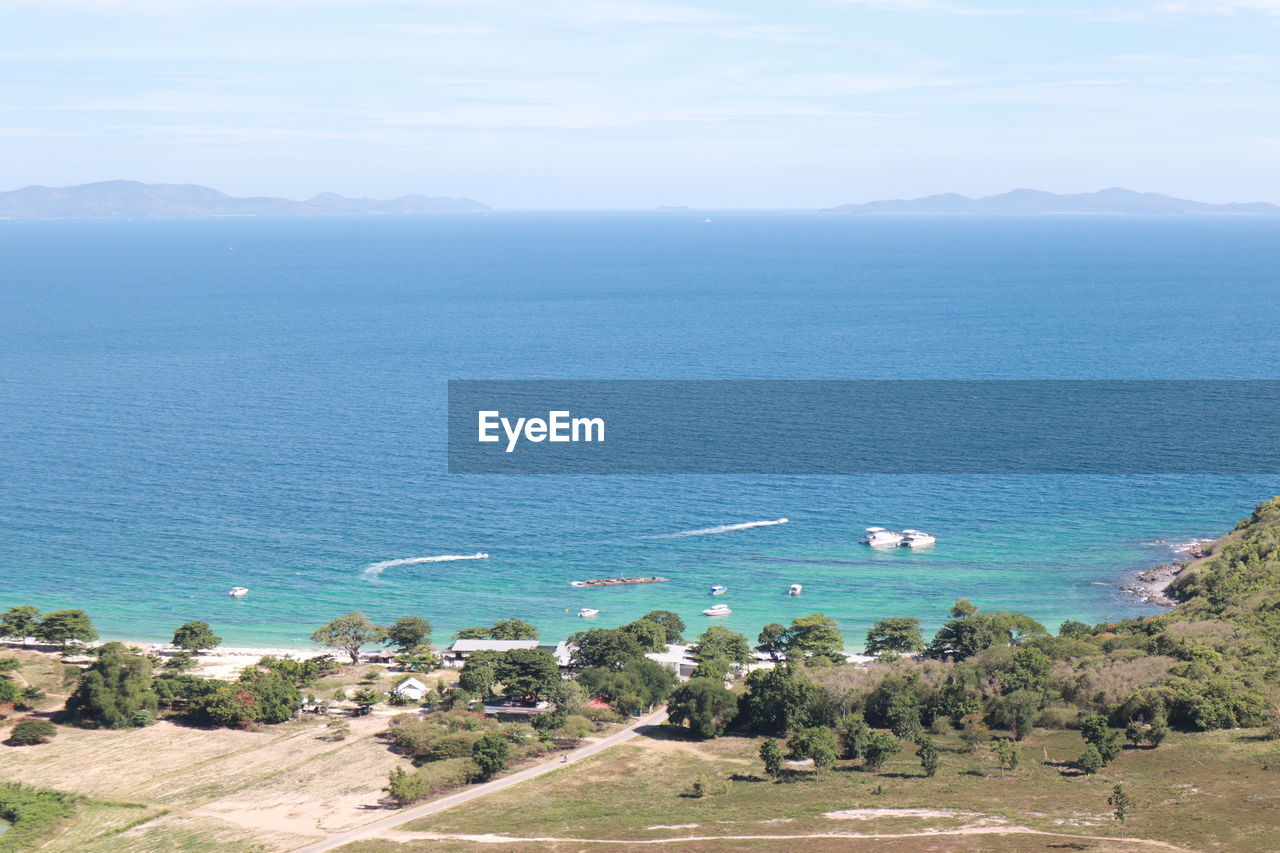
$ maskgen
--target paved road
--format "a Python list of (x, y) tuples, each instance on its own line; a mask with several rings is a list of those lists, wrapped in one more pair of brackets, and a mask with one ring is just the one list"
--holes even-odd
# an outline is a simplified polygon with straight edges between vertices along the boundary
[(352, 842), (372, 837), (406, 823), (476, 799), (548, 773), (601, 752), (626, 741), (667, 721), (667, 712), (660, 710), (640, 719), (618, 732), (552, 760), (483, 784), (469, 787), (449, 796), (411, 808), (398, 810), (391, 816), (298, 849), (295, 853), (318, 853), (331, 850)]

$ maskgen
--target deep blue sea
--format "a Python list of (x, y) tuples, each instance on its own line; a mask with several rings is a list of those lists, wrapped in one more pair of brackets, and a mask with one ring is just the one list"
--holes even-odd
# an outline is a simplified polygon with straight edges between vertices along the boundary
[[(446, 379), (1277, 378), (1280, 361), (1280, 217), (849, 217), (813, 213), (662, 213), (523, 213), (406, 217), (0, 222), (0, 606), (84, 607), (106, 637), (163, 641), (182, 620), (205, 618), (229, 643), (302, 647), (316, 625), (356, 608), (381, 621), (415, 613), (435, 623), (438, 643), (459, 627), (519, 615), (554, 640), (582, 627), (578, 608), (599, 608), (595, 625), (614, 626), (658, 607), (679, 611), (698, 632), (710, 583), (728, 585), (726, 625), (754, 636), (760, 625), (820, 610), (838, 619), (853, 647), (877, 617), (912, 614), (935, 627), (962, 595), (989, 609), (1016, 608), (1054, 626), (1066, 617), (1091, 621), (1156, 612), (1116, 591), (1127, 572), (1170, 559), (1168, 543), (1220, 534), (1280, 488), (1280, 478), (1228, 476), (495, 477), (445, 474)], [(856, 542), (870, 524), (928, 529), (940, 539), (930, 552), (874, 552)], [(653, 574), (671, 579), (666, 584), (581, 590), (567, 585), (577, 578)], [(484, 551), (489, 560), (404, 563), (370, 571), (376, 563)], [(782, 517), (792, 523), (701, 535), (671, 534)], [(226, 595), (234, 584), (252, 588), (241, 601)], [(803, 596), (786, 598), (788, 584), (804, 583)]]

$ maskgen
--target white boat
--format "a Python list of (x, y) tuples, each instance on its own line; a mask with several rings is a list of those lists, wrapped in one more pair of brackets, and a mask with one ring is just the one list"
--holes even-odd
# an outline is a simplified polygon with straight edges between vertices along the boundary
[(862, 540), (862, 543), (874, 547), (895, 547), (902, 543), (904, 538), (902, 534), (879, 527), (869, 527), (865, 529), (866, 535)]
[(733, 611), (726, 605), (722, 604), (718, 604), (702, 611), (703, 614), (709, 616), (716, 616), (729, 615)]
[(238, 586), (230, 589), (229, 595), (233, 597), (244, 597), (251, 591), (245, 587)]
[(803, 587), (800, 583), (795, 583), (790, 585), (788, 592), (788, 596), (799, 596), (802, 592)]
[(709, 591), (709, 595), (714, 596), (719, 596), (725, 594), (729, 589), (725, 586), (721, 585), (712, 585)]
[(598, 609), (584, 608), (578, 612), (577, 616), (581, 618), (590, 618), (598, 615), (599, 611)]
[(931, 534), (912, 529), (904, 529), (902, 532), (904, 536), (904, 540), (900, 543), (902, 547), (917, 548), (932, 546), (936, 541), (936, 537)]

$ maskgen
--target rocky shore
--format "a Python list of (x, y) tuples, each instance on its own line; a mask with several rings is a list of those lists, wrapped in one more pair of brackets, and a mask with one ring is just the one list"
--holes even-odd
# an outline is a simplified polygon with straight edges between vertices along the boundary
[(1130, 581), (1120, 586), (1121, 591), (1144, 602), (1169, 607), (1178, 603), (1167, 594), (1167, 589), (1191, 561), (1202, 558), (1208, 553), (1208, 547), (1213, 540), (1197, 540), (1186, 545), (1175, 548), (1174, 552), (1180, 559), (1174, 562), (1163, 564), (1143, 570), (1135, 574)]

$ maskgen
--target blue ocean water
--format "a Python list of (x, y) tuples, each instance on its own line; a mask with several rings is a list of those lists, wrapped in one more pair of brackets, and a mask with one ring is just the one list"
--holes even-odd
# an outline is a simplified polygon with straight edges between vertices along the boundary
[[(416, 613), (436, 623), (438, 641), (459, 627), (520, 615), (556, 639), (580, 628), (579, 607), (599, 608), (596, 625), (617, 625), (657, 607), (678, 611), (699, 631), (710, 583), (727, 584), (733, 615), (718, 621), (754, 636), (760, 625), (819, 610), (837, 618), (854, 646), (875, 618), (911, 614), (937, 626), (954, 597), (1027, 612), (1048, 624), (1154, 613), (1114, 588), (1128, 572), (1169, 558), (1168, 542), (1219, 534), (1280, 488), (1276, 477), (1217, 476), (494, 477), (445, 475), (445, 384), (448, 379), (1275, 378), (1280, 355), (1280, 220), (1263, 217), (875, 217), (729, 212), (703, 213), (517, 213), (440, 217), (0, 222), (0, 606), (85, 607), (107, 637), (160, 641), (185, 619), (206, 618), (229, 643), (302, 646), (314, 626), (357, 607), (379, 621)], [(929, 552), (873, 552), (856, 542), (869, 524), (934, 531), (940, 542)], [(663, 574), (666, 584), (579, 590), (575, 578)], [(485, 551), (488, 560), (407, 563), (370, 571), (379, 562)], [(703, 535), (671, 534), (782, 517), (791, 523)], [(225, 595), (233, 584), (253, 589), (240, 601)]]

